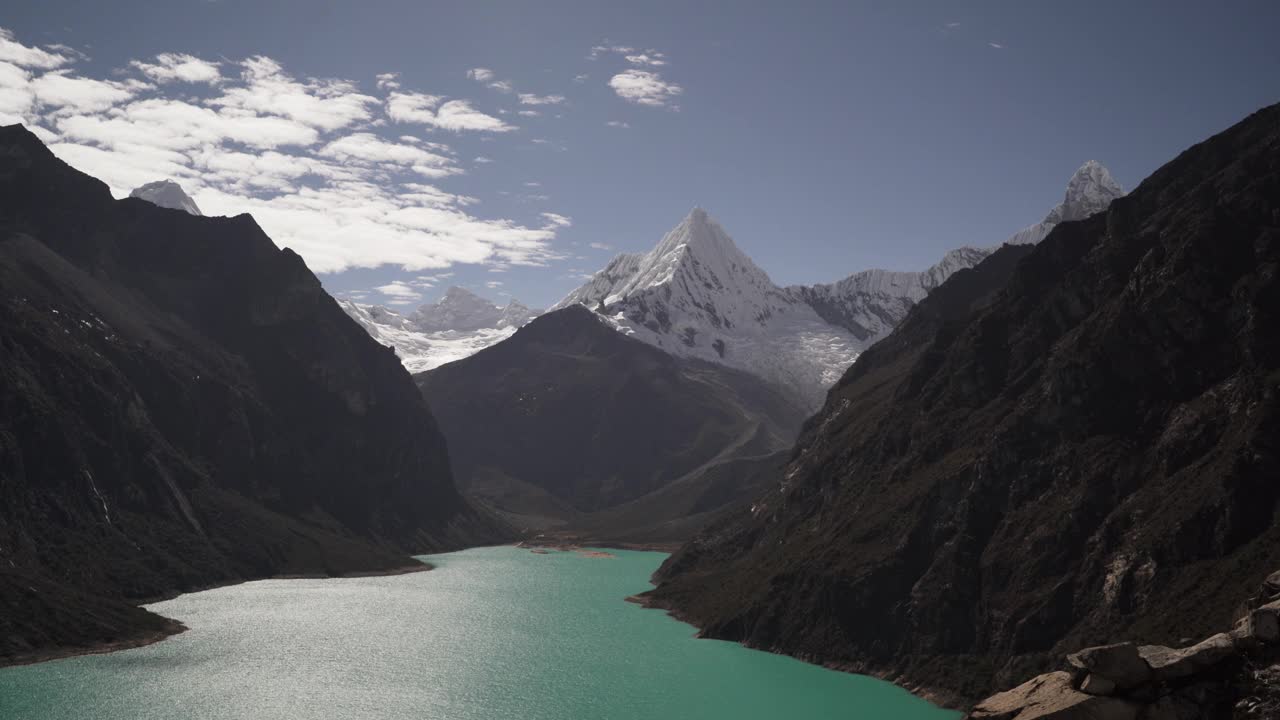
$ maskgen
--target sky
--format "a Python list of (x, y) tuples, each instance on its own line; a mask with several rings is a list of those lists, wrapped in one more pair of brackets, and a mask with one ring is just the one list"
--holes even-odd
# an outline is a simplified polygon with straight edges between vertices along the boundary
[(1127, 190), (1186, 148), (1280, 98), (1280, 2), (1073, 2), (523, 2), (187, 0), (98, 2), (8, 0), (0, 12), (0, 124), (27, 123), (62, 159), (108, 183), (117, 197), (150, 180), (175, 178), (208, 214), (251, 213), (278, 244), (297, 250), (334, 295), (405, 309), (436, 299), (454, 283), (503, 303), (514, 297), (535, 308), (552, 305), (619, 252), (646, 252), (695, 205), (705, 208), (779, 285), (831, 282), (867, 268), (924, 269), (955, 246), (996, 244), (1058, 203), (1071, 173), (1087, 159), (1101, 160)]

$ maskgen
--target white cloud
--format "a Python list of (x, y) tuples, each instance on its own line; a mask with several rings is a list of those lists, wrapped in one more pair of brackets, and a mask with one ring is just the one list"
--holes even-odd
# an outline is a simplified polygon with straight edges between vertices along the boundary
[(397, 280), (387, 284), (373, 288), (385, 296), (401, 299), (416, 300), (422, 297), (421, 293), (407, 282)]
[(30, 86), (30, 73), (15, 64), (0, 61), (0, 123), (7, 124), (18, 122), (26, 123), (26, 117), (33, 109), (35, 100), (34, 93)]
[(542, 183), (534, 181), (529, 181), (522, 184), (526, 187), (540, 187)]
[(131, 98), (139, 91), (148, 87), (145, 83), (104, 81), (71, 75), (69, 70), (58, 70), (43, 74), (30, 81), (29, 86), (37, 104), (53, 109), (55, 113), (85, 112), (100, 112)]
[(16, 40), (12, 32), (0, 27), (0, 61), (20, 66), (39, 69), (54, 69), (72, 61), (69, 53), (50, 52), (36, 47), (24, 45)]
[(573, 82), (577, 84), (581, 84), (585, 82), (590, 76), (586, 73), (577, 75), (573, 78)]
[(302, 83), (289, 76), (276, 61), (264, 56), (256, 56), (241, 62), (243, 86), (226, 89), (223, 94), (210, 100), (209, 104), (236, 112), (279, 116), (326, 131), (336, 130), (360, 122), (372, 119), (371, 107), (376, 107), (379, 102), (377, 98), (358, 92), (355, 85), (347, 81), (310, 79)]
[(626, 61), (634, 65), (641, 66), (663, 66), (667, 62), (663, 59), (664, 55), (650, 50), (648, 53), (628, 54), (624, 56)]
[(192, 55), (179, 53), (163, 53), (156, 56), (156, 63), (148, 63), (136, 60), (128, 64), (156, 82), (163, 83), (174, 81), (193, 83), (218, 84), (222, 79), (219, 67), (220, 63), (206, 61)]
[(503, 286), (503, 281), (488, 281), (485, 283), (485, 287), (491, 289), (495, 289)]
[(524, 105), (554, 105), (564, 103), (565, 97), (561, 95), (549, 95), (541, 96), (530, 93), (518, 93), (519, 102)]
[(319, 150), (317, 154), (346, 162), (354, 161), (374, 164), (381, 163), (391, 163), (410, 167), (414, 171), (427, 177), (438, 178), (462, 172), (455, 167), (451, 158), (430, 152), (414, 145), (389, 142), (371, 133), (355, 133), (332, 141)]
[(628, 46), (604, 44), (592, 47), (588, 59), (596, 60), (605, 55), (614, 55), (621, 56), (628, 63), (635, 66), (646, 66), (655, 67), (662, 66), (667, 64), (664, 53), (652, 49), (642, 50)]
[(612, 77), (608, 83), (618, 96), (631, 103), (654, 107), (670, 107), (669, 102), (683, 92), (683, 88), (676, 84), (664, 81), (659, 74), (645, 70), (628, 69)]
[(488, 84), (488, 87), (503, 93), (511, 93), (514, 89), (514, 88), (511, 82), (507, 80), (503, 80), (499, 81), (495, 81)]
[(486, 164), (494, 162), (491, 158), (484, 156), (478, 156), (474, 158), (473, 162), (479, 164)]
[(151, 98), (112, 108), (107, 112), (95, 115), (74, 115), (58, 120), (58, 130), (72, 138), (91, 141), (114, 148), (120, 143), (134, 143), (155, 145), (178, 150), (197, 147), (204, 144), (231, 141), (258, 148), (277, 148), (285, 146), (309, 146), (318, 141), (320, 133), (317, 129), (286, 118), (241, 113), (225, 110), (217, 111), (180, 100)]
[(624, 121), (619, 121), (614, 120), (610, 121), (606, 121), (606, 125), (610, 127), (620, 128), (624, 129), (632, 127), (628, 123)]
[(995, 49), (1005, 49), (1005, 45), (994, 42), (988, 42), (989, 46)]
[(549, 212), (543, 212), (539, 215), (546, 221), (548, 227), (569, 227), (572, 223), (571, 218), (560, 214)]
[[(468, 210), (479, 201), (435, 186), (435, 178), (462, 172), (449, 146), (378, 128), (389, 118), (449, 130), (475, 129), (499, 132), (513, 128), (472, 108), (468, 102), (400, 90), (394, 73), (377, 76), (379, 89), (401, 99), (398, 103), (368, 95), (347, 80), (301, 78), (266, 56), (221, 63), (241, 72), (216, 75), (181, 52), (125, 64), (134, 77), (98, 78), (70, 65), (81, 55), (70, 49), (28, 48), (0, 29), (0, 122), (24, 122), (62, 159), (107, 183), (117, 198), (143, 183), (165, 178), (177, 179), (210, 216), (250, 213), (279, 246), (295, 249), (317, 273), (395, 265), (411, 271), (438, 270), (460, 262), (492, 266), (543, 265), (562, 256), (550, 246), (559, 225), (541, 217), (542, 227), (526, 226), (508, 219), (476, 217)], [(207, 90), (185, 87), (187, 80), (211, 83)]]
[(394, 92), (387, 99), (387, 114), (394, 121), (404, 123), (417, 123), (457, 132), (462, 131), (507, 132), (516, 128), (499, 119), (475, 109), (468, 100), (451, 100), (443, 102), (443, 97), (418, 93), (406, 93)]
[(541, 115), (540, 111), (532, 110), (520, 110), (517, 114), (521, 116), (528, 117), (536, 117)]
[(399, 73), (391, 72), (378, 74), (375, 77), (377, 89), (384, 89), (393, 90), (401, 87), (399, 80)]
[(604, 44), (591, 47), (588, 59), (595, 60), (604, 55), (609, 54), (615, 54), (624, 55), (636, 52), (636, 49), (628, 46), (616, 45), (605, 45)]
[(474, 68), (466, 71), (466, 76), (471, 79), (481, 83), (486, 83), (490, 81), (495, 77), (495, 73), (491, 70), (486, 68)]
[(596, 242), (589, 243), (589, 247), (600, 250), (611, 250), (614, 248), (612, 246), (604, 243)]

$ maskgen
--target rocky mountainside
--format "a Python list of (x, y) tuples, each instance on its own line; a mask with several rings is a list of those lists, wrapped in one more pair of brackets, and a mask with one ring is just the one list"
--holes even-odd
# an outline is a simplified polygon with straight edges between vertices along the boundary
[(505, 538), (510, 529), (466, 503), (453, 486), (443, 436), (398, 359), (348, 319), (294, 252), (278, 249), (249, 216), (205, 218), (161, 208), (138, 199), (113, 200), (106, 185), (63, 164), (22, 126), (0, 128), (0, 516), (0, 663), (94, 643), (127, 643), (174, 628), (131, 603), (204, 586), (278, 574), (330, 574), (393, 570), (413, 563), (406, 555)]
[(878, 674), (960, 704), (1049, 668), (1054, 658), (1090, 645), (1127, 640), (1168, 645), (1230, 625), (1240, 599), (1280, 562), (1278, 437), (1280, 425), (1280, 110), (1278, 105), (1181, 154), (1102, 214), (1058, 224), (1038, 246), (1008, 245), (970, 270), (958, 272), (918, 304), (898, 328), (853, 364), (806, 427), (777, 483), (750, 507), (711, 525), (666, 562), (648, 599), (699, 625), (706, 634)]
[(130, 197), (142, 199), (161, 207), (179, 210), (198, 216), (203, 215), (194, 201), (186, 193), (178, 183), (170, 180), (164, 180), (146, 184), (135, 189), (130, 193)]
[(649, 539), (681, 539), (692, 533), (687, 517), (708, 513), (744, 495), (733, 482), (703, 473), (723, 461), (766, 454), (790, 446), (806, 412), (784, 392), (746, 373), (693, 359), (679, 358), (614, 331), (605, 320), (583, 307), (576, 305), (538, 317), (506, 340), (465, 359), (416, 376), (420, 388), (440, 420), (459, 485), (507, 514), (519, 526), (568, 529), (596, 526), (594, 514), (647, 498), (673, 484), (684, 483), (681, 502), (655, 503), (606, 528), (615, 540), (645, 528)]
[[(835, 283), (780, 288), (736, 246), (725, 230), (697, 207), (648, 254), (621, 254), (552, 309), (580, 304), (609, 316), (620, 331), (681, 357), (691, 357), (744, 370), (793, 391), (814, 410), (819, 407), (827, 390), (863, 350), (888, 334), (919, 301), (956, 271), (975, 265), (1001, 246), (955, 249), (926, 271), (866, 270)], [(1044, 221), (1020, 232), (1008, 241), (1017, 244), (1037, 243), (1058, 222), (1083, 218), (1104, 208), (1124, 192), (1101, 164), (1090, 160), (1070, 178), (1063, 203), (1052, 209)]]
[(423, 305), (406, 315), (378, 305), (361, 304), (351, 300), (339, 301), (343, 310), (381, 344), (392, 347), (410, 372), (419, 372), (461, 359), (510, 337), (519, 328), (542, 313), (513, 300), (503, 308), (460, 287), (451, 287), (440, 301)]
[(827, 322), (847, 330), (861, 342), (869, 344), (881, 339), (900, 323), (910, 309), (955, 272), (975, 265), (997, 249), (964, 247), (950, 252), (938, 263), (923, 272), (900, 272), (881, 270), (869, 270), (856, 273), (839, 282), (809, 286), (789, 286), (786, 291), (810, 306)]
[(1268, 719), (1280, 716), (1280, 571), (1267, 576), (1255, 594), (1244, 601), (1235, 626), (1198, 641), (1187, 640), (1182, 648), (1124, 642), (1086, 648), (1066, 656), (1062, 669), (1036, 676), (1015, 688), (994, 695), (976, 705), (966, 720), (1045, 720), (1083, 717), (1110, 720), (1228, 720), (1234, 718)]

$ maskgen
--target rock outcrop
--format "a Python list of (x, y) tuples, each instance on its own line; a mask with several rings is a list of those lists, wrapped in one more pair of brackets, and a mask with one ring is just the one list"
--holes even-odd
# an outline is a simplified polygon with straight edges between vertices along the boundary
[(1083, 649), (1066, 657), (1065, 669), (1046, 673), (978, 703), (968, 715), (968, 720), (1178, 720), (1280, 717), (1280, 684), (1275, 683), (1280, 670), (1280, 602), (1273, 586), (1265, 583), (1251, 602), (1270, 601), (1258, 606), (1249, 605), (1231, 631), (1218, 633), (1196, 643), (1177, 648), (1128, 642)]

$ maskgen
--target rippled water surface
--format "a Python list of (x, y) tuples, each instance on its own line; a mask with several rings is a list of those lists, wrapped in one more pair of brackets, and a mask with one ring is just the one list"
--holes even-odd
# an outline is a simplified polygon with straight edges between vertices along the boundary
[(154, 718), (287, 719), (348, 718), (438, 720), (573, 720), (845, 718), (906, 720), (956, 718), (890, 684), (870, 678), (839, 673), (724, 642), (694, 639), (692, 627), (622, 600), (649, 587), (648, 577), (664, 557), (660, 553), (618, 552), (614, 559), (594, 559), (574, 553), (537, 554), (507, 546), (426, 557), (437, 570), (394, 577), (327, 580), (268, 580), (192, 594), (148, 607), (187, 624), (190, 631), (145, 648), (0, 670), (0, 719), (88, 718), (141, 720)]

